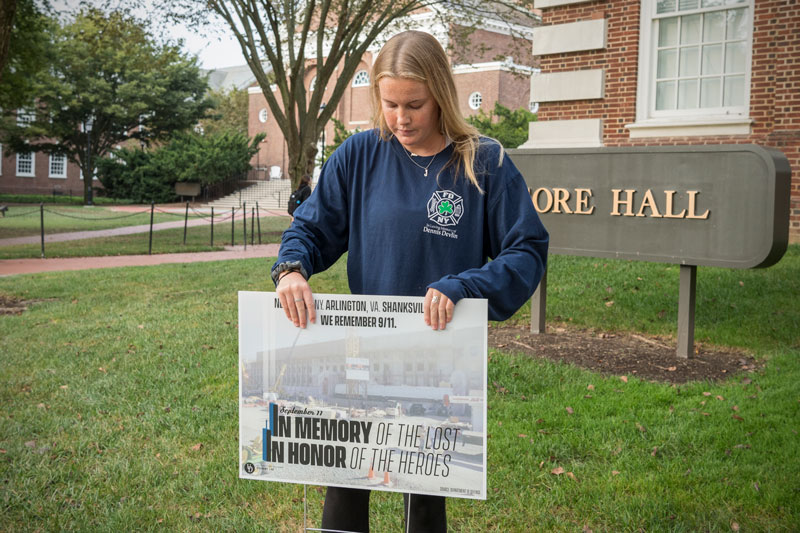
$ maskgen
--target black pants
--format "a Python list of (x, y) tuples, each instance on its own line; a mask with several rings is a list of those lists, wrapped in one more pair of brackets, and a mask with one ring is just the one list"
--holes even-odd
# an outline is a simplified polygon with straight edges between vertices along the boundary
[[(370, 490), (329, 487), (327, 489), (322, 519), (322, 529), (363, 533), (369, 532), (369, 504)], [(406, 530), (411, 533), (445, 533), (447, 529), (446, 520), (446, 506), (444, 497), (415, 494), (404, 494), (404, 517), (409, 517), (408, 508), (410, 498), (411, 502), (411, 510), (409, 522)]]

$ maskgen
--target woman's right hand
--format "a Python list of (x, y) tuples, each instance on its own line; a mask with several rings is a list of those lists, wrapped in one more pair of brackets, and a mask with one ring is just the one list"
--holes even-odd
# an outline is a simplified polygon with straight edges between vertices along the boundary
[(290, 272), (280, 276), (276, 289), (278, 295), (287, 318), (297, 327), (305, 328), (308, 321), (315, 323), (316, 316), (314, 305), (313, 295), (307, 280), (298, 272)]

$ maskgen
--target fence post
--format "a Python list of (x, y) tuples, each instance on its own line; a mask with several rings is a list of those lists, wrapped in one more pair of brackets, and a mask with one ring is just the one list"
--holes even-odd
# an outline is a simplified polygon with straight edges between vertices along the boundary
[(255, 220), (255, 208), (251, 206), (251, 245), (255, 244), (254, 243), (255, 235), (254, 227), (255, 223), (254, 218)]
[(185, 210), (185, 222), (184, 227), (183, 244), (185, 247), (186, 243), (187, 232), (188, 222), (188, 213), (189, 203), (187, 200)]
[(148, 255), (152, 255), (152, 249), (153, 229), (154, 207), (154, 201), (151, 201), (151, 214), (150, 221), (149, 240), (149, 244)]
[(258, 230), (258, 240), (260, 246), (262, 244), (261, 237), (260, 218), (259, 205), (257, 201), (256, 204), (256, 215)]
[(244, 245), (244, 249), (246, 252), (247, 244), (247, 231), (246, 210), (246, 202), (244, 202), (243, 204), (242, 202), (243, 218), (243, 225)]
[(210, 246), (213, 247), (214, 245), (214, 208), (212, 205), (211, 210), (211, 237)]
[(235, 212), (234, 207), (231, 207), (231, 237), (232, 243), (231, 241), (231, 246), (235, 246)]
[(40, 226), (41, 232), (40, 230), (41, 236), (41, 258), (45, 259), (45, 247), (44, 224), (44, 216), (43, 201), (40, 204)]

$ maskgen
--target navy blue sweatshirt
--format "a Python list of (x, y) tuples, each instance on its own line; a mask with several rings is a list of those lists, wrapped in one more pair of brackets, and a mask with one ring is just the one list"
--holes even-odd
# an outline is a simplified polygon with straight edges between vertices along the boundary
[[(483, 139), (476, 158), (475, 169), (483, 194), (462, 173), (454, 180), (452, 165), (439, 173), (452, 154), (452, 144), (433, 157), (414, 157), (415, 164), (397, 139), (382, 141), (375, 130), (354, 134), (339, 147), (323, 166), (318, 185), (310, 198), (297, 208), (293, 224), (284, 233), (277, 263), (300, 260), (309, 275), (328, 269), (346, 250), (349, 286), (352, 294), (423, 296), (430, 286), (457, 303), (461, 298), (488, 298), (490, 320), (505, 320), (530, 298), (544, 273), (548, 244), (548, 235), (533, 207), (524, 179), (507, 156), (500, 161), (500, 147), (494, 141)], [(429, 164), (427, 178), (422, 168)]]

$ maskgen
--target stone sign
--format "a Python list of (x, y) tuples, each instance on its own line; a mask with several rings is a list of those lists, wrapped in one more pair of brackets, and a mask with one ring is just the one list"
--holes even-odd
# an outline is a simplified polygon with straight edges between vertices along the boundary
[[(740, 268), (766, 267), (776, 263), (784, 254), (788, 245), (791, 171), (787, 158), (780, 151), (753, 145), (694, 145), (690, 146), (554, 149), (521, 149), (508, 151), (528, 184), (532, 201), (549, 233), (551, 253), (681, 264), (678, 327), (678, 357), (690, 357), (693, 349), (696, 266)], [(532, 301), (532, 332), (545, 331), (546, 275)]]
[(785, 156), (777, 151), (753, 145), (641, 147), (584, 149), (522, 149), (508, 151), (529, 185), (533, 202), (551, 236), (551, 253), (630, 259), (680, 264), (742, 268), (770, 266), (780, 259), (787, 248), (790, 187), (790, 166)]

